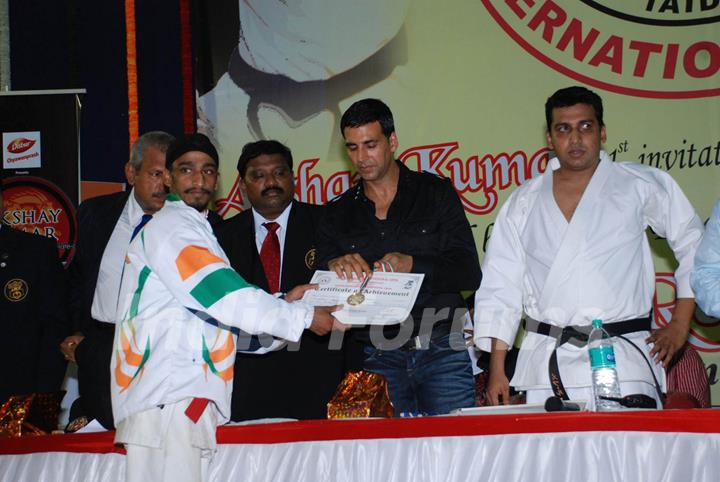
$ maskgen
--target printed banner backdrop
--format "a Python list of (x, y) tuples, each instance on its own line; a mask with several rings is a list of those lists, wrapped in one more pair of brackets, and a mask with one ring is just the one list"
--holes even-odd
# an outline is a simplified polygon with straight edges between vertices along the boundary
[[(205, 25), (201, 35), (212, 48), (200, 51), (196, 73), (198, 129), (209, 135), (220, 149), (222, 180), (216, 206), (226, 218), (245, 207), (234, 167), (244, 143), (263, 138), (279, 139), (293, 149), (298, 199), (321, 204), (346, 190), (355, 180), (338, 127), (340, 115), (352, 102), (365, 97), (382, 98), (394, 112), (400, 147), (396, 155), (411, 168), (432, 172), (451, 179), (463, 202), (482, 258), (498, 209), (517, 185), (544, 172), (548, 158), (543, 105), (547, 97), (561, 87), (578, 84), (594, 89), (604, 100), (607, 131), (606, 151), (617, 161), (634, 161), (666, 170), (677, 180), (703, 219), (707, 219), (720, 191), (720, 0), (676, 1), (645, 0), (641, 2), (574, 0), (454, 0), (446, 3), (423, 0), (317, 2), (311, 1), (220, 0), (204, 3), (204, 18), (223, 18), (224, 27)], [(720, 361), (720, 324), (700, 313), (692, 327), (690, 343), (703, 357), (713, 384), (713, 404), (720, 405), (717, 365)], [(655, 314), (660, 326), (670, 319), (674, 295), (674, 260), (666, 242), (649, 232), (655, 256), (658, 286)]]
[(1, 93), (0, 98), (0, 130), (2, 134), (2, 150), (4, 182), (4, 210), (2, 222), (17, 229), (54, 238), (58, 244), (59, 257), (65, 266), (69, 265), (74, 254), (77, 235), (76, 207), (78, 202), (79, 168), (78, 148), (79, 142), (80, 103), (77, 95), (84, 91), (37, 91), (39, 92)]

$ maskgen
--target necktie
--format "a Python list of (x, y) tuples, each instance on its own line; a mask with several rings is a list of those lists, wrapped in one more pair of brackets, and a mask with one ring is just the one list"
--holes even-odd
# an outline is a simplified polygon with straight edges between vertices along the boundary
[(133, 240), (140, 231), (147, 223), (149, 221), (152, 219), (152, 215), (148, 214), (143, 214), (141, 220), (136, 227), (135, 227), (131, 236), (131, 241)]
[(262, 224), (268, 231), (261, 248), (260, 257), (268, 283), (268, 286), (271, 293), (276, 293), (280, 291), (279, 285), (280, 271), (280, 246), (276, 231), (280, 227), (278, 223), (274, 222), (269, 222)]

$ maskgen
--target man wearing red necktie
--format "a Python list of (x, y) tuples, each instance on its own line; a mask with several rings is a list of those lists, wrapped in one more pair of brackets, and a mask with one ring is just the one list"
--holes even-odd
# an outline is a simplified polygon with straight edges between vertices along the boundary
[[(315, 269), (315, 234), (325, 208), (292, 200), (295, 190), (292, 166), (292, 155), (289, 149), (278, 141), (265, 140), (246, 144), (238, 161), (238, 170), (242, 189), (252, 207), (216, 227), (218, 240), (235, 270), (248, 281), (271, 293), (287, 292), (295, 286), (308, 283)], [(244, 355), (239, 352), (236, 358), (231, 418), (235, 421), (263, 418), (291, 418), (302, 419), (325, 418), (327, 403), (343, 375), (345, 367), (344, 354), (339, 350), (328, 350), (330, 335), (318, 336), (306, 329), (299, 343), (280, 350), (262, 355)]]

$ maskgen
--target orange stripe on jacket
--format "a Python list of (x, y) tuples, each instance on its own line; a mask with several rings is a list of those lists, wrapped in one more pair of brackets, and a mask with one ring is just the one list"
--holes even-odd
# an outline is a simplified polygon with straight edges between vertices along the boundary
[(218, 363), (226, 358), (232, 354), (235, 350), (234, 337), (232, 334), (228, 333), (226, 341), (224, 345), (218, 349), (210, 351), (210, 358), (214, 363)]
[(221, 263), (225, 264), (224, 260), (214, 255), (207, 248), (191, 245), (186, 247), (181, 251), (176, 259), (176, 265), (182, 280), (184, 281), (201, 269), (211, 264), (217, 263)]
[(120, 392), (124, 392), (129, 386), (133, 379), (134, 378), (122, 372), (121, 364), (122, 366), (121, 358), (119, 352), (116, 352), (115, 361), (116, 361), (114, 371), (116, 383), (121, 389)]
[(225, 383), (232, 381), (234, 377), (234, 365), (235, 364), (231, 365), (227, 368), (219, 372), (218, 371), (218, 375)]
[(121, 347), (123, 352), (125, 356), (126, 363), (132, 366), (138, 367), (142, 361), (143, 356), (142, 353), (138, 353), (134, 352), (132, 348), (129, 340), (125, 334), (124, 330), (121, 330)]

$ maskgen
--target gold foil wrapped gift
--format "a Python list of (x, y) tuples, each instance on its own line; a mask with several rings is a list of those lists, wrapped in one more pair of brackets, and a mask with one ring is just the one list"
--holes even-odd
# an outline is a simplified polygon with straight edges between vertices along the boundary
[(13, 395), (0, 408), (0, 436), (9, 437), (19, 437), (25, 435), (40, 435), (50, 433), (57, 427), (60, 404), (66, 391), (45, 393), (35, 393), (27, 395)]
[(394, 410), (389, 398), (386, 379), (381, 375), (364, 371), (348, 372), (345, 377), (340, 383), (334, 395), (327, 405), (327, 415), (329, 419), (350, 418), (385, 417), (394, 417)]

